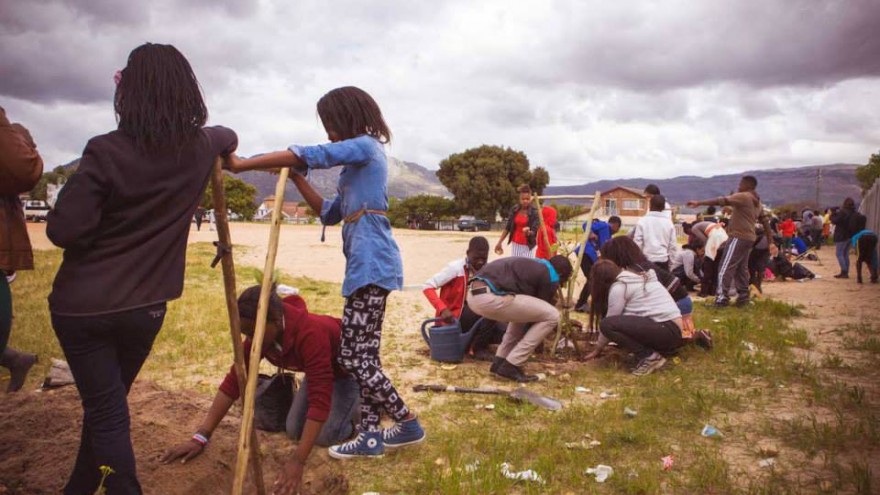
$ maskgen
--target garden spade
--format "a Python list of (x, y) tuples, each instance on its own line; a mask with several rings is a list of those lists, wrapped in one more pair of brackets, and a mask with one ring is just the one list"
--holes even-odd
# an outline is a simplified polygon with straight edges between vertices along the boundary
[(471, 388), (441, 385), (423, 384), (413, 386), (413, 390), (417, 392), (423, 391), (450, 392), (505, 396), (518, 402), (528, 402), (538, 407), (552, 411), (557, 411), (562, 409), (562, 403), (555, 399), (543, 396), (524, 387), (520, 387), (513, 390), (509, 390), (493, 388)]

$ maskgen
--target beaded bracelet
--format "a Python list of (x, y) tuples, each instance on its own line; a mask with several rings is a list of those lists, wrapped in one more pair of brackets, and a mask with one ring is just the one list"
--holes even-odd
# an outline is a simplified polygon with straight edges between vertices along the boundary
[(192, 437), (193, 440), (200, 444), (203, 448), (206, 447), (209, 442), (209, 439), (205, 436), (199, 433), (195, 433)]

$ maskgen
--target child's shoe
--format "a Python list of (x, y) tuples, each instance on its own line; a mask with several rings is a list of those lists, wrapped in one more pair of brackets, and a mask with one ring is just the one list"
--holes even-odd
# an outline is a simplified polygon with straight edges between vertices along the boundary
[(366, 458), (380, 458), (384, 456), (383, 432), (379, 431), (368, 432), (362, 431), (352, 440), (338, 445), (331, 446), (328, 450), (330, 456), (337, 459)]
[(426, 435), (417, 418), (414, 418), (396, 423), (393, 427), (383, 430), (382, 435), (385, 447), (394, 448), (420, 443), (425, 439)]

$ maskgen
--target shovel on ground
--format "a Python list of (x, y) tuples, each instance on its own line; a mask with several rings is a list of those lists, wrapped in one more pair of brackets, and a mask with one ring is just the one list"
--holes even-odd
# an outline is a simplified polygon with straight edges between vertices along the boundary
[(466, 393), (490, 395), (498, 395), (505, 396), (518, 402), (528, 402), (538, 407), (552, 411), (557, 411), (562, 409), (562, 403), (557, 400), (543, 396), (523, 387), (520, 387), (513, 390), (508, 390), (493, 388), (471, 388), (441, 385), (422, 384), (413, 386), (413, 390), (417, 392), (425, 391)]

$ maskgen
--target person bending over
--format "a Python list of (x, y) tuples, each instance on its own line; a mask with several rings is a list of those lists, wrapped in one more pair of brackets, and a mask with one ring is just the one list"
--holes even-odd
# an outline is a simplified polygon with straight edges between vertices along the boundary
[[(580, 267), (582, 272), (586, 278), (586, 282), (581, 290), (577, 301), (575, 305), (575, 311), (582, 312), (587, 312), (587, 308), (586, 304), (589, 293), (589, 276), (591, 267), (598, 259), (598, 253), (602, 246), (608, 241), (620, 230), (621, 224), (621, 219), (617, 216), (611, 216), (606, 223), (598, 219), (593, 219), (590, 227), (590, 231), (584, 244), (585, 248)], [(587, 227), (585, 221), (582, 227), (586, 232)]]
[(463, 332), (467, 332), (479, 321), (479, 325), (475, 330), (470, 346), (475, 359), (491, 361), (493, 356), (487, 347), (492, 344), (500, 344), (507, 324), (484, 318), (480, 321), (480, 316), (473, 312), (467, 304), (466, 297), (468, 280), (485, 265), (489, 254), (489, 244), (484, 236), (471, 237), (465, 259), (459, 258), (449, 263), (439, 272), (423, 284), (423, 293), (436, 311), (436, 317), (442, 318), (449, 323), (458, 318)]
[[(286, 485), (288, 478), (293, 478), (297, 486), (301, 485), (304, 467), (314, 445), (329, 446), (346, 440), (354, 433), (353, 422), (356, 418), (359, 405), (360, 388), (352, 376), (345, 371), (337, 361), (340, 349), (341, 320), (330, 316), (309, 313), (305, 301), (298, 295), (282, 298), (273, 292), (269, 299), (267, 319), (261, 356), (279, 368), (305, 373), (305, 377), (295, 396), (286, 420), (286, 434), (299, 443), (279, 475), (279, 485)], [(198, 456), (207, 446), (212, 434), (241, 393), (233, 366), (224, 379), (206, 416), (190, 439), (166, 451), (160, 459), (164, 464), (179, 460), (186, 462)], [(248, 336), (244, 342), (244, 355), (247, 368), (249, 360), (261, 286), (253, 286), (242, 292), (238, 302), (242, 333)]]
[(678, 278), (688, 291), (694, 291), (696, 286), (701, 282), (701, 262), (705, 253), (705, 249), (703, 243), (696, 239), (694, 242), (683, 246), (682, 249), (677, 251), (670, 265), (670, 271)]
[(475, 313), (487, 318), (509, 322), (503, 340), (496, 353), (489, 371), (501, 377), (520, 382), (537, 381), (537, 376), (524, 374), (523, 366), (529, 357), (542, 341), (557, 328), (559, 321), (559, 313), (555, 306), (558, 288), (566, 283), (572, 272), (571, 264), (565, 256), (557, 255), (548, 260), (511, 257), (494, 261), (485, 265), (470, 281), (467, 303)]

